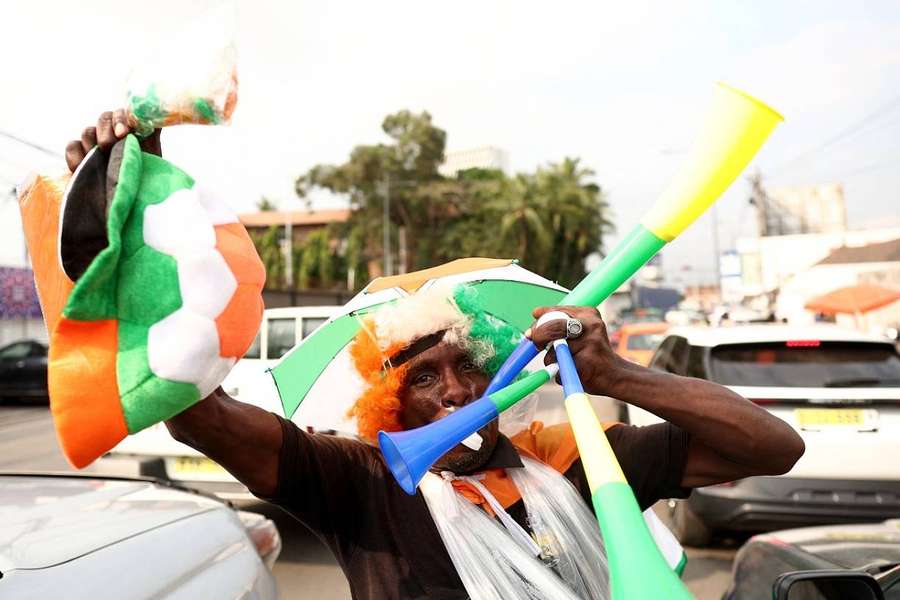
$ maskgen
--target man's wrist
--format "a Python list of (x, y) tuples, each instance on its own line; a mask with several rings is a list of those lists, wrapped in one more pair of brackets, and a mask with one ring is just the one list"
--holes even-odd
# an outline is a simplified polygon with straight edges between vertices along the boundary
[(596, 376), (594, 384), (590, 393), (598, 395), (603, 395), (621, 399), (627, 395), (627, 391), (631, 386), (634, 375), (633, 371), (635, 367), (640, 368), (640, 367), (614, 353), (612, 358), (605, 369)]

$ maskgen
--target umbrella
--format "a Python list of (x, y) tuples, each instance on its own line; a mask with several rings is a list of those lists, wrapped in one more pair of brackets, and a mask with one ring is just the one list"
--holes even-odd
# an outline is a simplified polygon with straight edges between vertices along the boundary
[(844, 287), (814, 298), (805, 303), (804, 308), (820, 313), (831, 315), (839, 313), (860, 314), (886, 306), (900, 299), (900, 291), (871, 284), (860, 284), (852, 286)]
[(424, 290), (438, 283), (466, 283), (475, 287), (487, 312), (522, 331), (532, 324), (532, 310), (539, 306), (557, 305), (566, 293), (566, 289), (519, 266), (515, 260), (466, 257), (436, 267), (402, 275), (377, 278), (346, 304), (341, 312), (330, 319), (286, 354), (271, 370), (281, 401), (285, 416), (299, 424), (354, 433), (356, 429), (355, 423), (346, 417), (346, 413), (363, 390), (363, 381), (357, 374), (349, 354), (348, 345), (360, 329), (362, 317), (381, 306)]

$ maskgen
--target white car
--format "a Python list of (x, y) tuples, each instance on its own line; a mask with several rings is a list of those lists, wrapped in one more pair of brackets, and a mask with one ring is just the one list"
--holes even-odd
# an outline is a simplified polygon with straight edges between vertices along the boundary
[[(164, 424), (160, 423), (126, 438), (101, 460), (99, 470), (127, 475), (149, 476), (181, 482), (231, 500), (244, 500), (252, 497), (248, 490), (221, 467), (195, 450), (173, 439)], [(242, 359), (238, 361), (223, 383), (222, 388), (234, 398), (282, 415), (283, 411), (273, 380), (267, 371), (284, 354), (340, 310), (339, 306), (308, 306), (266, 309), (259, 331), (251, 347)]]
[(155, 598), (185, 599), (214, 598), (269, 600), (277, 598), (277, 585), (270, 570), (281, 550), (281, 538), (273, 522), (259, 514), (237, 511), (218, 499), (185, 489), (148, 480), (73, 475), (25, 474), (0, 474), (0, 598), (44, 600), (50, 598), (84, 599)]
[[(651, 360), (650, 367), (682, 375), (697, 377), (723, 384), (793, 426), (807, 445), (805, 454), (788, 474), (776, 477), (756, 477), (695, 490), (689, 499), (672, 503), (673, 529), (685, 545), (706, 545), (715, 530), (761, 531), (811, 525), (879, 521), (900, 515), (900, 357), (894, 344), (883, 338), (826, 325), (799, 327), (783, 325), (753, 325), (715, 328), (677, 328), (670, 330)], [(634, 406), (627, 406), (628, 420), (638, 426), (660, 421), (656, 416)]]

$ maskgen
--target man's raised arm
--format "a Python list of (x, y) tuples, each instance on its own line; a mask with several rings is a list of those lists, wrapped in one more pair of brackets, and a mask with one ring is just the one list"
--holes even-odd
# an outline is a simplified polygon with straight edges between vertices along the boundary
[(194, 448), (219, 464), (245, 485), (256, 496), (267, 498), (274, 495), (277, 487), (279, 463), (283, 435), (281, 425), (275, 415), (258, 407), (235, 400), (219, 388), (206, 398), (166, 422), (169, 431), (175, 439)]
[[(805, 451), (804, 441), (790, 425), (725, 387), (708, 381), (655, 371), (630, 362), (617, 355), (610, 346), (605, 325), (596, 309), (580, 307), (556, 307), (581, 321), (584, 327), (583, 336), (569, 341), (585, 390), (591, 394), (609, 396), (642, 408), (690, 433), (691, 439), (681, 485), (692, 488), (729, 481), (755, 475), (776, 475), (788, 472)], [(565, 337), (565, 321), (557, 320), (545, 324), (531, 334), (535, 344), (541, 349), (554, 339)], [(535, 310), (536, 318), (554, 308)], [(548, 353), (548, 360), (554, 360), (551, 349)]]

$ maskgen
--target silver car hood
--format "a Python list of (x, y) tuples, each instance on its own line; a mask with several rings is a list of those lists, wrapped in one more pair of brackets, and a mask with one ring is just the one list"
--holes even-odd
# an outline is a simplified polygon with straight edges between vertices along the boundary
[(75, 477), (0, 475), (0, 573), (16, 569), (38, 569), (60, 564), (122, 540), (187, 517), (223, 507), (222, 503), (204, 496), (162, 486), (146, 481)]

